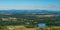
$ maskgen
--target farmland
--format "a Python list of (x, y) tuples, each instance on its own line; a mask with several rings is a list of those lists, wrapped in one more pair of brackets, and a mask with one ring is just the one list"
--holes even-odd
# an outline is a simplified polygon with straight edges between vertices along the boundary
[(0, 10), (0, 30), (38, 30), (42, 29), (46, 30), (44, 29), (50, 30), (51, 28), (54, 29), (60, 30), (57, 28), (60, 28), (60, 12), (58, 11), (59, 12), (53, 11), (54, 12), (50, 11), (40, 10), (28, 10), (30, 11), (26, 10), (8, 10), (10, 11), (4, 10), (6, 11)]

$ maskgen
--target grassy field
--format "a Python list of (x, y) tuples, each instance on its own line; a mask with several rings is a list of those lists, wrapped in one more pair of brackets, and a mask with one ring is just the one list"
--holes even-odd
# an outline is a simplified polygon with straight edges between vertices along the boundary
[(36, 30), (36, 28), (27, 28), (23, 26), (7, 26), (7, 29), (12, 30)]
[[(41, 30), (41, 28), (27, 28), (23, 26), (0, 26), (0, 30)], [(54, 26), (50, 27), (46, 27), (42, 29), (44, 30), (60, 30), (60, 26)]]

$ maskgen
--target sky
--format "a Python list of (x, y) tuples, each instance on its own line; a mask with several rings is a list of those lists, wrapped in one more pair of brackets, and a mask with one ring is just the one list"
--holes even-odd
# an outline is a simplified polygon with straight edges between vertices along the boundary
[(48, 10), (60, 10), (60, 0), (0, 0), (0, 9), (35, 9)]

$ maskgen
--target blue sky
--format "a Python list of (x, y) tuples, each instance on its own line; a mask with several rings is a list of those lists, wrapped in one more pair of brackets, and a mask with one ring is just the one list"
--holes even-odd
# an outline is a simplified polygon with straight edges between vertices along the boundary
[(60, 10), (60, 0), (0, 0), (0, 9), (36, 9), (49, 10)]

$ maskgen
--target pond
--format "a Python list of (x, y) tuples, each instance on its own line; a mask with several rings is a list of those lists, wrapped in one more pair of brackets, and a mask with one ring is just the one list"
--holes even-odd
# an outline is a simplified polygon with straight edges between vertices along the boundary
[(47, 23), (39, 23), (38, 26), (38, 28), (45, 28), (46, 24)]

